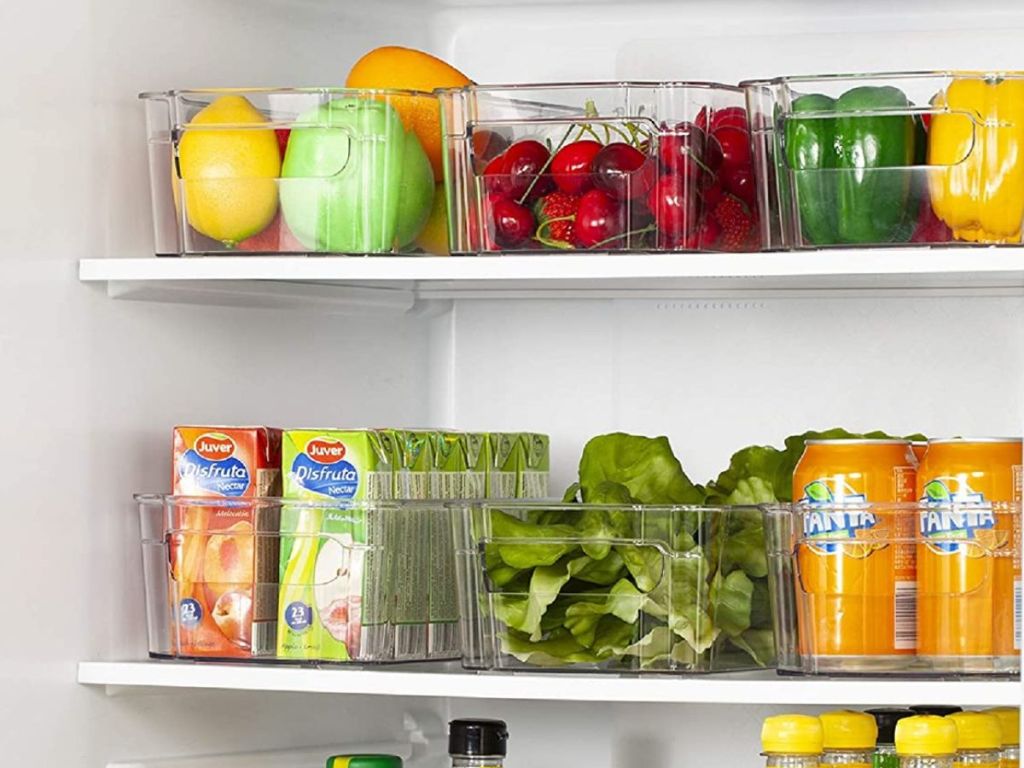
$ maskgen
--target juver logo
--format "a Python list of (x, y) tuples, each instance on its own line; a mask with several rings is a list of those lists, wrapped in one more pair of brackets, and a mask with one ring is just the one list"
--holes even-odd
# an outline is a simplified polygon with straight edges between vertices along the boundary
[(236, 447), (234, 441), (226, 435), (214, 433), (205, 433), (196, 440), (194, 448), (195, 452), (201, 457), (207, 460), (213, 461), (227, 458), (233, 455)]
[(322, 464), (332, 464), (337, 462), (344, 458), (346, 453), (345, 445), (341, 441), (323, 437), (311, 439), (307, 444), (306, 452), (309, 457), (315, 461)]

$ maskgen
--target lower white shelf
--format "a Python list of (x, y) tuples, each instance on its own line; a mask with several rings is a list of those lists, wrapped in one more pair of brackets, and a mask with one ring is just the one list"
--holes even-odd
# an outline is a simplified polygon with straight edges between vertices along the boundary
[(127, 662), (80, 662), (78, 669), (78, 683), (107, 686), (108, 691), (137, 688), (181, 688), (460, 698), (467, 699), (728, 704), (831, 705), (868, 706), (873, 705), (952, 704), (967, 706), (1020, 705), (1024, 691), (1021, 681), (976, 680), (836, 679), (809, 679), (781, 678), (770, 672), (693, 677), (627, 677), (581, 674), (494, 674), (466, 672), (453, 667), (411, 667), (322, 669), (260, 665), (146, 661)]

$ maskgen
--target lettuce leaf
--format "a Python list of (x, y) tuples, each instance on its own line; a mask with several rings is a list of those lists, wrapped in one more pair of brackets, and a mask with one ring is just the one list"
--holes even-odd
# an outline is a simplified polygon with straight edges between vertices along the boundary
[(754, 591), (753, 583), (742, 570), (736, 570), (723, 577), (721, 572), (715, 574), (710, 587), (711, 621), (728, 636), (733, 637), (741, 634), (751, 626), (752, 599)]
[(613, 433), (592, 438), (585, 446), (579, 465), (579, 482), (582, 500), (589, 503), (603, 482), (617, 483), (625, 487), (632, 499), (644, 504), (702, 504), (705, 495), (685, 474), (666, 437), (651, 438), (620, 433)]
[(597, 627), (602, 617), (610, 615), (632, 626), (637, 622), (645, 598), (629, 580), (621, 579), (600, 600), (576, 602), (567, 608), (565, 618), (565, 626), (581, 645), (592, 647), (596, 640)]

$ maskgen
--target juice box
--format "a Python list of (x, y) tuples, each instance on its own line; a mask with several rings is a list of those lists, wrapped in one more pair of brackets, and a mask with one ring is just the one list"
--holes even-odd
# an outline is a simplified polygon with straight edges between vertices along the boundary
[(282, 442), (283, 497), (318, 504), (284, 504), (281, 517), (279, 627), (277, 653), (282, 658), (334, 661), (388, 659), (394, 654), (389, 621), (392, 613), (389, 560), (385, 555), (393, 515), (386, 504), (375, 506), (366, 502), (390, 500), (394, 495), (394, 470), (395, 451), (392, 434), (382, 430), (286, 430)]
[[(395, 522), (396, 534), (394, 551), (396, 560), (393, 572), (395, 576), (395, 598), (393, 618), (395, 626), (395, 653), (397, 659), (421, 659), (427, 656), (429, 609), (429, 575), (431, 556), (431, 511), (428, 505), (405, 506), (397, 515)], [(425, 429), (392, 429), (396, 454), (395, 473), (395, 492), (397, 499), (423, 501), (429, 499), (434, 472), (434, 445), (437, 432)]]
[[(272, 654), (277, 615), (277, 589), (278, 549), (273, 537), (255, 534), (278, 532), (279, 506), (266, 503), (217, 504), (175, 503), (172, 510), (173, 533), (170, 545), (173, 599), (177, 611), (178, 652), (185, 656), (244, 657)], [(178, 426), (173, 431), (172, 494), (215, 499), (249, 499), (280, 494), (281, 431), (265, 427)]]
[(494, 432), (487, 434), (486, 475), (486, 498), (491, 499), (509, 499), (516, 498), (520, 487), (520, 480), (525, 462), (525, 448), (519, 433)]
[(550, 442), (547, 434), (527, 432), (520, 435), (523, 445), (523, 465), (517, 491), (517, 497), (527, 499), (547, 499), (549, 491), (550, 461)]
[(830, 656), (850, 670), (866, 656), (877, 666), (913, 654), (916, 648), (915, 603), (916, 592), (913, 535), (913, 512), (893, 505), (913, 503), (915, 483), (915, 460), (907, 440), (809, 440), (793, 475), (793, 498), (802, 504), (802, 531), (797, 554), (800, 587), (805, 594), (798, 602), (798, 625), (802, 652), (818, 658), (821, 664)]
[[(428, 559), (429, 605), (428, 656), (432, 658), (454, 658), (459, 655), (458, 624), (459, 615), (456, 582), (454, 541), (451, 520), (447, 509), (441, 506), (430, 511), (429, 530), (430, 554)], [(431, 499), (454, 500), (466, 498), (469, 469), (466, 434), (449, 431), (440, 431), (434, 434), (433, 467), (431, 482)]]
[(487, 495), (487, 469), (489, 465), (489, 436), (484, 433), (462, 433), (462, 440), (466, 466), (462, 498), (467, 499), (484, 499)]

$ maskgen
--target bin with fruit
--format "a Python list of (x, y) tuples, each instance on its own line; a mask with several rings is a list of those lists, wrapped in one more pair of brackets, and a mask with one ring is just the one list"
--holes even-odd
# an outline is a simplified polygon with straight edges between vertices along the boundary
[(157, 255), (244, 254), (248, 253), (377, 254), (412, 252), (430, 216), (435, 194), (434, 171), (409, 114), (438, 109), (433, 94), (410, 91), (320, 88), (296, 89), (219, 89), (141, 94), (147, 105), (150, 165)]
[(743, 92), (735, 87), (708, 83), (603, 83), (506, 86), (474, 86), (440, 91), (452, 253), (593, 251), (747, 251), (760, 249), (756, 190)]

